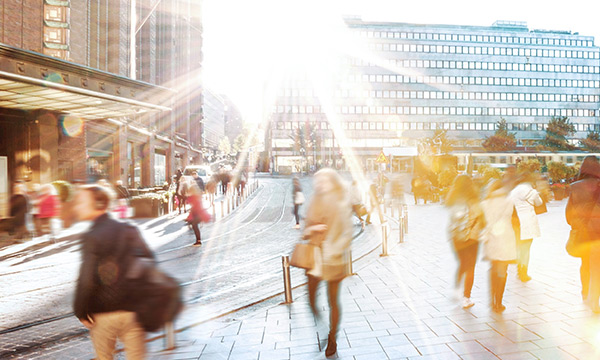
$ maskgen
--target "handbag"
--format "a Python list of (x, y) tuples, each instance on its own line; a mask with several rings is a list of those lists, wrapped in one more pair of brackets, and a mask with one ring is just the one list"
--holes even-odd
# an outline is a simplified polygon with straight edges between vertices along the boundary
[(542, 204), (537, 206), (533, 204), (526, 200), (526, 202), (530, 205), (534, 207), (535, 214), (537, 215), (542, 214), (547, 212), (547, 208), (546, 203), (545, 203), (542, 198)]
[(577, 257), (582, 257), (583, 253), (583, 241), (580, 230), (575, 229), (571, 229), (568, 240), (565, 247), (567, 252), (570, 256)]
[(306, 269), (308, 270), (314, 268), (314, 252), (315, 246), (309, 243), (305, 242), (301, 242), (296, 245), (292, 253), (290, 261), (290, 265), (296, 267)]

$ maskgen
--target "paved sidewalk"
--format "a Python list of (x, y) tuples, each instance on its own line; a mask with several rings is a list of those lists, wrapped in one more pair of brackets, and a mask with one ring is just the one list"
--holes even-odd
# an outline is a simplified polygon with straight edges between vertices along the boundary
[[(548, 213), (539, 217), (544, 237), (534, 240), (531, 263), (532, 282), (524, 284), (516, 280), (515, 269), (511, 266), (505, 298), (506, 311), (501, 315), (490, 312), (488, 304), (488, 262), (480, 261), (477, 266), (473, 298), (477, 305), (465, 311), (451, 295), (456, 262), (446, 239), (446, 212), (438, 205), (410, 206), (409, 233), (406, 243), (392, 246), (388, 257), (371, 256), (371, 262), (357, 269), (357, 275), (344, 280), (341, 295), (343, 312), (338, 341), (338, 355), (341, 359), (600, 359), (600, 320), (580, 302), (578, 274), (578, 260), (567, 256), (564, 250), (568, 227), (564, 220), (564, 201), (550, 204)], [(194, 327), (177, 334), (178, 349), (171, 351), (162, 351), (162, 340), (150, 343), (153, 359), (323, 359), (328, 330), (326, 322), (315, 322), (308, 307), (305, 287), (294, 290), (295, 302), (290, 305), (274, 305)], [(328, 319), (324, 285), (319, 290), (319, 300), (324, 319)]]
[[(409, 233), (404, 244), (397, 244), (397, 231), (391, 233), (389, 257), (379, 257), (377, 251), (355, 265), (356, 275), (343, 281), (341, 293), (342, 320), (338, 337), (338, 357), (342, 359), (600, 359), (600, 319), (582, 304), (579, 293), (578, 260), (568, 256), (563, 249), (569, 229), (564, 219), (564, 208), (566, 201), (549, 203), (549, 212), (539, 217), (543, 236), (533, 242), (530, 270), (533, 280), (525, 284), (517, 281), (514, 266), (510, 267), (504, 303), (508, 309), (501, 315), (491, 312), (488, 305), (488, 262), (478, 261), (473, 298), (477, 305), (467, 310), (460, 308), (458, 300), (451, 297), (456, 261), (446, 237), (447, 212), (439, 205), (409, 205)], [(294, 290), (294, 304), (281, 306), (282, 298), (274, 299), (222, 318), (185, 329), (177, 334), (177, 349), (163, 352), (164, 339), (157, 339), (149, 343), (151, 359), (323, 359), (328, 334), (325, 286), (319, 288), (319, 305), (324, 321), (316, 322), (309, 310), (305, 286)], [(92, 350), (89, 339), (81, 338), (80, 342), (86, 346), (73, 347), (74, 351), (46, 349), (42, 358), (89, 358)], [(179, 321), (189, 324), (190, 318)]]

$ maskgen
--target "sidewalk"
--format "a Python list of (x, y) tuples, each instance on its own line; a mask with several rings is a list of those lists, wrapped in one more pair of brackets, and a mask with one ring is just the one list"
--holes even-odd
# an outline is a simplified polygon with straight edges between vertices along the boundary
[[(343, 281), (341, 290), (342, 320), (338, 337), (338, 355), (340, 359), (594, 359), (600, 358), (600, 347), (596, 336), (600, 333), (600, 321), (581, 302), (579, 293), (578, 260), (568, 256), (563, 249), (569, 229), (564, 220), (564, 201), (549, 204), (549, 213), (539, 216), (543, 237), (534, 241), (530, 268), (533, 280), (525, 285), (516, 279), (514, 265), (510, 269), (504, 303), (507, 309), (501, 316), (488, 310), (488, 262), (480, 261), (477, 266), (473, 298), (477, 305), (465, 311), (451, 295), (456, 263), (445, 234), (447, 213), (440, 205), (409, 206), (409, 233), (404, 244), (395, 244), (397, 236), (390, 239), (390, 256), (383, 257), (373, 254), (355, 269), (356, 275)], [(277, 299), (229, 316), (186, 329), (176, 335), (178, 349), (163, 352), (163, 338), (150, 343), (151, 359), (323, 359), (328, 330), (328, 321), (316, 322), (310, 313), (305, 286), (294, 290), (294, 304), (278, 305), (284, 299)], [(322, 319), (328, 319), (325, 286), (319, 288), (319, 307), (322, 311)]]

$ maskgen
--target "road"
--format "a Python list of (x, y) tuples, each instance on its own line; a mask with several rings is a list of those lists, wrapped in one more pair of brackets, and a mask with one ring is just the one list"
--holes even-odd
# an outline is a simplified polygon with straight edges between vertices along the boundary
[[(156, 254), (161, 268), (179, 280), (184, 287), (184, 299), (194, 315), (178, 321), (188, 325), (200, 322), (259, 301), (282, 291), (281, 255), (290, 253), (300, 234), (299, 230), (294, 229), (291, 180), (287, 178), (260, 179), (260, 188), (241, 206), (225, 218), (201, 228), (203, 247), (191, 247), (194, 240), (193, 232), (182, 223), (185, 215), (138, 221), (145, 238)], [(0, 286), (3, 290), (0, 296), (0, 357), (34, 351), (41, 346), (85, 334), (83, 328), (71, 314), (73, 294), (80, 264), (79, 243), (77, 237), (55, 243), (41, 240), (30, 244), (22, 244), (0, 249)], [(355, 256), (369, 252), (378, 245), (373, 236), (363, 236), (359, 226), (355, 226), (356, 237), (353, 247)], [(299, 269), (292, 269), (293, 287), (303, 282), (305, 278)], [(308, 199), (312, 193), (309, 177), (300, 181)]]

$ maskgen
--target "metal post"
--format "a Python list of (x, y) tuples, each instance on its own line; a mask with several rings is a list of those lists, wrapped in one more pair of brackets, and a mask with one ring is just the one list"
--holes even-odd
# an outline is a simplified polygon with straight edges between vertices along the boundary
[(289, 256), (282, 256), (283, 279), (284, 285), (284, 292), (285, 300), (284, 304), (289, 304), (293, 302), (292, 295), (291, 282), (290, 269)]
[(404, 226), (403, 226), (405, 234), (406, 233), (408, 233), (408, 212), (407, 205), (405, 204), (403, 204), (403, 213)]
[(352, 250), (350, 249), (347, 254), (347, 274), (350, 276), (356, 275), (353, 271)]
[(231, 211), (231, 206), (230, 197), (226, 195), (227, 199), (227, 213), (228, 215)]
[(220, 203), (221, 205), (221, 218), (225, 217), (224, 216), (224, 202), (222, 199)]
[(212, 210), (213, 222), (216, 218), (216, 211), (215, 207), (216, 207), (214, 203), (212, 205)]
[(382, 253), (379, 255), (382, 256), (388, 256), (388, 243), (387, 224), (385, 223), (381, 225), (382, 239)]
[(402, 216), (399, 220), (399, 243), (403, 243), (404, 241), (404, 217)]
[(165, 348), (166, 350), (170, 350), (175, 349), (175, 335), (174, 326), (173, 322), (169, 322), (165, 324)]

